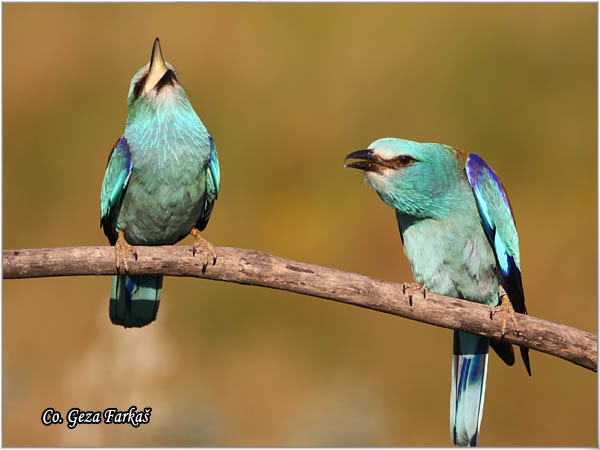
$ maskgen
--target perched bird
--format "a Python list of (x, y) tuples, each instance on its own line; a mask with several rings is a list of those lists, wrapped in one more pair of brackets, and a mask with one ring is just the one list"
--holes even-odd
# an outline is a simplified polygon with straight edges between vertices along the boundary
[[(435, 143), (421, 143), (393, 138), (375, 140), (367, 149), (350, 153), (345, 159), (357, 159), (345, 166), (363, 170), (367, 184), (373, 188), (384, 202), (394, 208), (405, 252), (417, 281), (430, 291), (495, 307), (502, 303), (505, 327), (507, 314), (511, 314), (516, 325), (515, 311), (526, 314), (521, 276), (518, 236), (507, 195), (499, 179), (489, 166), (477, 155), (464, 153), (451, 147)], [(465, 332), (455, 331), (450, 410), (451, 437), (455, 445), (472, 446), (477, 444), (483, 409), (488, 353), (490, 345), (508, 365), (514, 364), (514, 353), (510, 344)], [(531, 372), (527, 348), (521, 348), (521, 355), (530, 376)]]
[(117, 140), (109, 156), (101, 192), (101, 225), (111, 245), (115, 246), (116, 265), (118, 269), (124, 268), (125, 274), (114, 276), (111, 289), (109, 312), (112, 323), (126, 327), (141, 327), (156, 319), (162, 286), (163, 275), (128, 275), (128, 251), (137, 258), (134, 245), (163, 245), (174, 244), (190, 234), (195, 238), (193, 254), (201, 250), (205, 270), (210, 259), (215, 265), (216, 254), (212, 245), (200, 236), (200, 232), (206, 227), (219, 192), (220, 170), (214, 141), (191, 105), (173, 67), (163, 59), (160, 43), (156, 37), (153, 47), (150, 62), (142, 67), (131, 79), (128, 96), (128, 115), (124, 135)]

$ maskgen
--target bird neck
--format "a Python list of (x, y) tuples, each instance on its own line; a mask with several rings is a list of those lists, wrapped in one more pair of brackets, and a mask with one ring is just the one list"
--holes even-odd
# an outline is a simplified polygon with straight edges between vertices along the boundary
[(174, 140), (179, 142), (188, 141), (207, 140), (208, 132), (185, 95), (173, 95), (162, 98), (157, 97), (151, 100), (138, 101), (130, 108), (125, 131), (125, 137), (137, 147), (143, 149), (147, 149), (167, 147), (162, 143), (170, 143)]
[(422, 195), (418, 192), (407, 189), (393, 190), (378, 192), (383, 201), (393, 207), (396, 211), (399, 222), (405, 223), (408, 226), (414, 223), (424, 220), (433, 220), (442, 221), (455, 214), (459, 213), (463, 208), (465, 187), (458, 184), (447, 189), (444, 193), (433, 196), (428, 194)]
[(446, 191), (443, 195), (425, 201), (422, 199), (418, 202), (411, 201), (413, 197), (409, 194), (406, 199), (401, 198), (396, 199), (394, 207), (401, 234), (404, 235), (404, 231), (410, 227), (425, 221), (431, 225), (431, 222), (449, 222), (463, 219), (472, 215), (472, 211), (477, 211), (477, 207), (471, 190), (466, 181), (461, 177), (457, 183)]
[(137, 126), (141, 123), (155, 122), (160, 121), (178, 119), (187, 115), (197, 116), (184, 92), (177, 92), (172, 89), (163, 89), (161, 92), (151, 97), (141, 97), (130, 105), (127, 121), (127, 126)]

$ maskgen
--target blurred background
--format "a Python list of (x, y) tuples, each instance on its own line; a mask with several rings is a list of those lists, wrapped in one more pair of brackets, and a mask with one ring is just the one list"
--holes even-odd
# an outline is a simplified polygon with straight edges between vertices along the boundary
[[(593, 4), (152, 4), (3, 4), (3, 248), (107, 245), (99, 223), (99, 193), (109, 150), (125, 127), (129, 79), (149, 58), (154, 37), (160, 36), (165, 58), (173, 64), (197, 112), (215, 138), (221, 166), (221, 192), (205, 236), (215, 245), (258, 249), (296, 260), (400, 282), (413, 280), (392, 212), (363, 181), (359, 172), (342, 168), (345, 155), (385, 136), (444, 143), (481, 155), (500, 174), (509, 191), (521, 239), (521, 256), (528, 310), (533, 315), (597, 333), (597, 83), (597, 6)], [(157, 322), (139, 331), (112, 326), (108, 316), (109, 277), (8, 280), (3, 283), (3, 445), (8, 446), (180, 446), (449, 446), (449, 397), (452, 332), (393, 316), (285, 292), (196, 279), (166, 278)], [(490, 358), (485, 410), (480, 441), (481, 446), (595, 446), (597, 442), (597, 374), (554, 357), (532, 352), (533, 377), (529, 378), (521, 362), (507, 368), (494, 353)], [(39, 419), (44, 408), (93, 410), (153, 407), (150, 423), (136, 428), (126, 425), (43, 426)]]

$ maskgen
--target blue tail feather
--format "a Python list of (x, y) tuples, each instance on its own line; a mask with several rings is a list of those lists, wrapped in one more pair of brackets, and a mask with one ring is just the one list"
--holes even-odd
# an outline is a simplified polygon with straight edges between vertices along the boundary
[(454, 347), (452, 367), (452, 381), (450, 407), (450, 421), (451, 437), (455, 445), (464, 446), (476, 446), (483, 412), (489, 345), (489, 339), (469, 333), (454, 331)]
[(150, 323), (156, 319), (161, 295), (163, 275), (140, 275), (136, 276), (122, 275), (114, 276), (110, 296), (109, 312), (112, 323), (126, 327), (141, 327)]

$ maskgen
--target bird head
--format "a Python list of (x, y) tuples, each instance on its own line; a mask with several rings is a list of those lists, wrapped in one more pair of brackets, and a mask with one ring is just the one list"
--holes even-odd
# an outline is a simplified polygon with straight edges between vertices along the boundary
[(345, 160), (356, 160), (351, 162), (346, 162), (345, 167), (363, 170), (367, 184), (373, 188), (384, 201), (399, 212), (416, 219), (432, 218), (436, 219), (443, 218), (453, 206), (463, 167), (467, 155), (448, 146), (435, 143), (422, 143), (394, 138), (383, 138), (373, 142), (367, 149), (356, 151), (346, 156)]
[(170, 99), (175, 99), (182, 96), (185, 97), (185, 93), (179, 82), (178, 78), (172, 65), (164, 60), (160, 43), (159, 38), (156, 38), (154, 42), (150, 61), (137, 71), (131, 80), (128, 97), (128, 105), (130, 109), (136, 104), (140, 103), (151, 104), (160, 104)]

